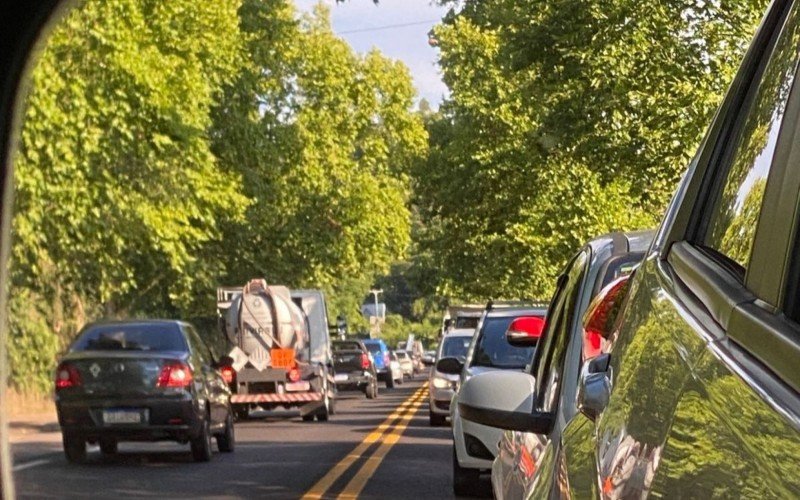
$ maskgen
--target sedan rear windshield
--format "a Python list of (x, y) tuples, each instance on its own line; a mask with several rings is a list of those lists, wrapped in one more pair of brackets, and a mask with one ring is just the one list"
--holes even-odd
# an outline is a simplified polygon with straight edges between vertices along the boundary
[(462, 359), (465, 359), (472, 337), (462, 336), (458, 336), (456, 337), (446, 337), (443, 342), (441, 357), (453, 357)]
[(164, 351), (181, 352), (187, 350), (187, 345), (178, 325), (167, 324), (112, 324), (90, 326), (75, 343), (71, 349), (73, 351), (104, 350), (120, 350), (153, 351), (157, 352)]
[(505, 333), (514, 317), (499, 317), (493, 318), (489, 317), (485, 320), (475, 348), (471, 366), (480, 366), (507, 369), (522, 369), (531, 361), (535, 347), (520, 348), (511, 346), (505, 339)]
[(332, 346), (333, 351), (337, 352), (342, 351), (346, 351), (361, 350), (359, 343), (355, 342), (334, 342)]

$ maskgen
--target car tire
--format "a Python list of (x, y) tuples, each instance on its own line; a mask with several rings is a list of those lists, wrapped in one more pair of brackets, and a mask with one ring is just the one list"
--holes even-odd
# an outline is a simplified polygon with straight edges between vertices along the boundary
[(387, 374), (386, 380), (385, 382), (386, 388), (391, 389), (395, 388), (395, 382), (391, 375), (392, 374)]
[(304, 422), (309, 422), (314, 420), (314, 415), (312, 414), (307, 414), (309, 415), (304, 415), (301, 417)]
[(192, 439), (190, 445), (193, 458), (196, 462), (206, 462), (211, 460), (213, 451), (211, 442), (212, 438), (210, 427), (210, 422), (208, 416), (202, 420), (200, 432), (196, 437)]
[(232, 412), (229, 412), (228, 416), (227, 416), (223, 433), (217, 436), (216, 435), (217, 446), (220, 452), (227, 453), (233, 452), (235, 448), (235, 441), (234, 420)]
[(116, 455), (118, 451), (118, 442), (114, 439), (107, 438), (99, 440), (99, 445), (102, 455), (108, 457)]
[(377, 396), (377, 384), (375, 383), (370, 383), (366, 388), (365, 390), (365, 394), (367, 399), (375, 399)]
[(317, 412), (316, 417), (317, 421), (321, 422), (325, 422), (329, 420), (329, 416), (332, 412), (331, 410), (332, 404), (332, 400), (326, 392), (325, 393), (322, 408)]
[(400, 378), (396, 380), (396, 385), (403, 385), (404, 381), (404, 379), (402, 375), (401, 376)]
[(444, 426), (446, 423), (446, 416), (436, 414), (429, 410), (429, 422), (430, 426), (435, 427)]
[(462, 468), (458, 463), (455, 448), (453, 446), (453, 490), (456, 496), (473, 496), (479, 487), (479, 470)]
[(86, 448), (86, 440), (81, 436), (68, 433), (64, 433), (62, 437), (63, 446), (65, 455), (68, 462), (77, 464), (84, 463), (87, 455)]

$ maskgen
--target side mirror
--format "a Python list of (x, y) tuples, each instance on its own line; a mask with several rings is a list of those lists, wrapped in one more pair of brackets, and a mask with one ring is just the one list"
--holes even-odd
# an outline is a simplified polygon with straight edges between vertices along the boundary
[(531, 347), (536, 346), (543, 332), (545, 325), (545, 318), (536, 316), (525, 316), (514, 319), (509, 326), (505, 335), (507, 342), (511, 345), (517, 347)]
[(514, 371), (496, 371), (479, 374), (468, 379), (460, 389), (458, 397), (458, 409), (462, 418), (480, 424), (503, 429), (542, 434), (548, 434), (554, 425), (554, 414), (534, 411), (535, 399), (535, 379), (530, 374)]
[(601, 354), (585, 364), (583, 368), (578, 386), (577, 402), (579, 410), (590, 419), (595, 420), (606, 407), (609, 400), (611, 389), (611, 382), (609, 376), (609, 368), (610, 354)]
[(441, 373), (455, 375), (459, 375), (463, 369), (464, 363), (458, 359), (453, 357), (446, 357), (439, 360), (436, 364), (436, 370)]

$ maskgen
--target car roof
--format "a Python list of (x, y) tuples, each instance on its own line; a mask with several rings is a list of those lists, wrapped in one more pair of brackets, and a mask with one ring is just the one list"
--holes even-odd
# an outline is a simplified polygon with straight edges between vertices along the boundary
[(486, 316), (489, 317), (509, 317), (526, 315), (539, 316), (545, 316), (547, 312), (547, 306), (538, 306), (536, 307), (498, 307), (487, 311)]
[(444, 338), (450, 337), (465, 336), (473, 336), (475, 329), (473, 328), (465, 328), (461, 329), (455, 329), (449, 330), (444, 334)]
[(121, 325), (157, 325), (161, 324), (166, 325), (170, 325), (189, 326), (189, 323), (180, 320), (168, 319), (128, 319), (124, 320), (98, 320), (86, 324), (85, 328), (93, 326)]

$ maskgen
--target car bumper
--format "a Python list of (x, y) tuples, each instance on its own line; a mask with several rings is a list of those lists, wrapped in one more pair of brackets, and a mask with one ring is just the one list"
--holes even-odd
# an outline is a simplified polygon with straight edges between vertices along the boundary
[[(201, 428), (201, 412), (207, 411), (197, 407), (192, 397), (188, 395), (171, 398), (149, 397), (139, 398), (63, 401), (58, 401), (56, 405), (58, 418), (62, 431), (81, 435), (90, 440), (102, 438), (113, 438), (123, 441), (187, 440), (197, 435)], [(103, 410), (127, 408), (142, 410), (143, 422), (134, 424), (108, 424), (103, 421)]]
[(430, 410), (433, 414), (450, 416), (450, 406), (454, 393), (453, 389), (445, 388), (440, 389), (429, 385), (429, 404)]
[[(462, 419), (456, 409), (453, 413), (453, 424), (454, 444), (459, 465), (463, 468), (491, 471), (494, 458), (497, 456), (499, 443), (504, 430), (479, 424)], [(476, 453), (476, 449), (483, 451)]]
[(374, 378), (372, 374), (368, 372), (351, 372), (343, 374), (336, 374), (334, 381), (337, 388), (356, 388), (368, 385), (372, 382)]

